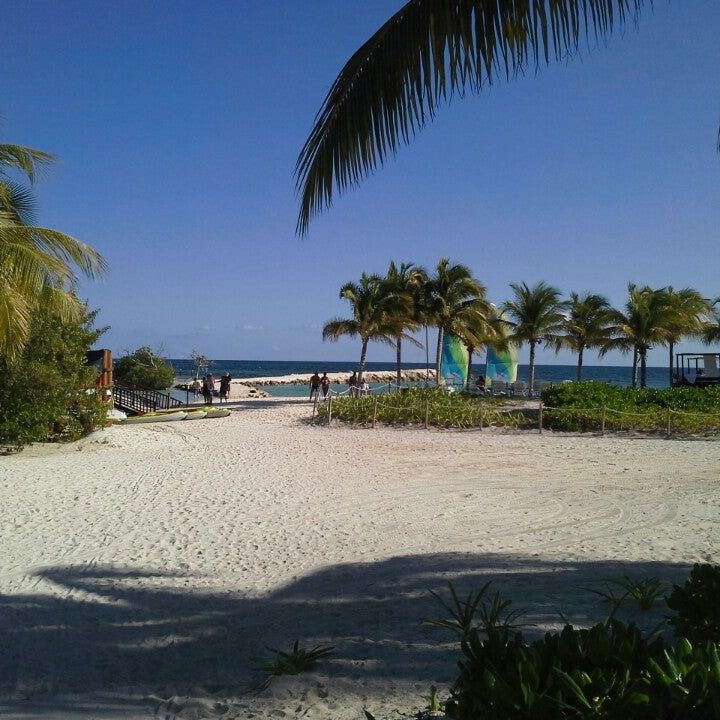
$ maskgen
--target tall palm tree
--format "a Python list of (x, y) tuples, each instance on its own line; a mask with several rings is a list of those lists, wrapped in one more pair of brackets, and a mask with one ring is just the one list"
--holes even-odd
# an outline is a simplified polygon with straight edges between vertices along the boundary
[(361, 341), (361, 350), (358, 374), (358, 382), (362, 382), (369, 342), (373, 340), (390, 344), (394, 344), (397, 329), (393, 323), (392, 318), (406, 311), (407, 300), (388, 292), (383, 279), (377, 275), (369, 275), (362, 273), (359, 283), (348, 282), (340, 289), (340, 298), (348, 301), (352, 308), (352, 319), (335, 319), (327, 323), (323, 329), (323, 340), (337, 341), (341, 336), (359, 337)]
[(515, 297), (502, 305), (511, 327), (510, 338), (519, 345), (525, 343), (529, 344), (529, 388), (531, 394), (534, 390), (535, 370), (535, 357), (537, 344), (542, 343), (557, 350), (560, 346), (565, 318), (563, 311), (565, 306), (561, 299), (560, 290), (541, 281), (530, 288), (526, 283), (510, 285)]
[(609, 315), (610, 305), (607, 299), (600, 295), (587, 293), (582, 296), (575, 292), (571, 292), (567, 305), (568, 313), (563, 330), (562, 345), (577, 353), (578, 358), (576, 378), (579, 382), (582, 378), (583, 357), (585, 349), (600, 348), (610, 339), (612, 328)]
[(305, 235), (311, 217), (331, 205), (334, 195), (357, 185), (434, 118), (440, 105), (469, 91), (477, 93), (497, 79), (521, 77), (529, 69), (573, 56), (584, 41), (590, 46), (638, 19), (646, 0), (473, 0), (410, 0), (352, 55), (333, 83), (317, 115), (315, 124), (299, 155), (295, 171), (300, 202), (297, 232)]
[[(396, 385), (400, 385), (402, 381), (402, 342), (404, 338), (408, 338), (407, 331), (414, 331), (419, 328), (422, 320), (421, 315), (420, 295), (427, 278), (426, 270), (413, 264), (402, 262), (399, 267), (391, 260), (385, 280), (385, 288), (388, 293), (405, 298), (404, 307), (406, 311), (398, 314), (388, 320), (395, 326), (396, 360), (397, 365), (396, 376)], [(420, 345), (414, 338), (409, 339), (415, 345)], [(398, 306), (404, 306), (401, 301)]]
[(647, 352), (653, 346), (667, 343), (669, 339), (668, 329), (673, 317), (672, 305), (666, 289), (654, 289), (648, 286), (639, 287), (631, 282), (628, 287), (628, 299), (622, 311), (616, 309), (610, 310), (610, 317), (613, 324), (613, 336), (601, 349), (601, 356), (613, 348), (624, 352), (633, 351), (633, 369), (632, 384), (634, 388), (637, 383), (637, 364), (640, 363), (640, 387), (646, 387), (647, 367)]
[(698, 291), (691, 288), (686, 288), (676, 291), (670, 286), (665, 289), (669, 306), (669, 311), (665, 329), (669, 354), (668, 363), (668, 382), (671, 387), (673, 383), (674, 363), (674, 347), (684, 337), (702, 337), (708, 320), (712, 313), (711, 303), (701, 295)]
[(35, 212), (33, 196), (30, 190), (13, 179), (12, 173), (21, 174), (31, 185), (35, 180), (39, 170), (54, 160), (53, 155), (34, 149), (16, 145), (0, 144), (0, 355), (10, 360), (17, 356), (27, 340), (33, 315), (39, 307), (56, 312), (62, 321), (79, 318), (84, 308), (73, 292), (77, 280), (76, 269), (91, 277), (98, 275), (106, 268), (103, 258), (90, 247), (60, 232), (34, 225)]
[(425, 285), (423, 303), (423, 311), (426, 323), (434, 325), (437, 329), (436, 362), (435, 360), (436, 382), (439, 384), (442, 347), (445, 333), (452, 332), (452, 325), (455, 317), (470, 305), (479, 310), (481, 304), (487, 317), (491, 317), (492, 311), (490, 304), (485, 298), (485, 288), (473, 277), (469, 268), (461, 264), (451, 265), (449, 258), (442, 258), (438, 263), (434, 275), (430, 277)]

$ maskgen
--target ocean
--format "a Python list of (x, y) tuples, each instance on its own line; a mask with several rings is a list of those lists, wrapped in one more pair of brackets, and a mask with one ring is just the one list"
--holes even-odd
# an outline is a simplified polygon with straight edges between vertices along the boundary
[[(259, 361), (237, 360), (214, 360), (209, 369), (216, 377), (229, 372), (233, 378), (269, 377), (293, 374), (309, 374), (314, 372), (345, 373), (349, 374), (358, 367), (356, 362), (300, 361)], [(631, 385), (631, 366), (596, 366), (588, 365), (583, 367), (583, 379), (609, 383), (620, 386)], [(571, 365), (536, 365), (535, 380), (544, 380), (556, 383), (566, 380), (574, 380), (576, 376), (576, 367)], [(668, 386), (668, 369), (663, 367), (647, 367), (647, 386), (660, 388)], [(304, 386), (264, 386), (263, 390), (272, 395), (281, 396), (302, 396), (308, 392)], [(183, 378), (194, 377), (195, 367), (192, 359), (168, 359), (175, 370), (176, 376)], [(365, 369), (370, 372), (391, 371), (396, 370), (396, 364), (391, 362), (368, 362)], [(518, 368), (518, 380), (527, 382), (529, 366), (520, 364)], [(473, 363), (471, 373), (475, 375), (484, 374), (484, 364)], [(412, 369), (423, 367), (422, 363), (403, 363), (403, 368)]]

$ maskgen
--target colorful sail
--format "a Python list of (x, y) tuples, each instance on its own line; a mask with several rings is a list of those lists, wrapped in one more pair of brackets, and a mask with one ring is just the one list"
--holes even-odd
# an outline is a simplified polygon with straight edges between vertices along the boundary
[(499, 352), (489, 348), (487, 352), (486, 370), (485, 377), (487, 387), (491, 384), (493, 380), (501, 380), (509, 383), (513, 383), (517, 381), (517, 370), (518, 366), (517, 355), (517, 349), (514, 345), (510, 345), (507, 351)]
[(451, 334), (447, 334), (444, 336), (441, 360), (440, 377), (441, 384), (460, 386), (466, 385), (468, 374), (469, 354), (466, 346), (458, 336)]

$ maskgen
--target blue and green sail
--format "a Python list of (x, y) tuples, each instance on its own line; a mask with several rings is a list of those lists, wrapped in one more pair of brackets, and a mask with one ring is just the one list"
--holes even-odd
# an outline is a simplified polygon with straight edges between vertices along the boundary
[(517, 381), (517, 372), (518, 366), (517, 353), (517, 349), (514, 345), (510, 345), (507, 351), (501, 352), (488, 348), (487, 354), (485, 380), (488, 387), (494, 380), (501, 380), (509, 383), (513, 383)]
[(467, 348), (462, 340), (458, 336), (451, 334), (445, 334), (443, 342), (440, 372), (440, 383), (447, 385), (457, 385), (464, 386), (467, 382), (469, 367), (469, 354)]

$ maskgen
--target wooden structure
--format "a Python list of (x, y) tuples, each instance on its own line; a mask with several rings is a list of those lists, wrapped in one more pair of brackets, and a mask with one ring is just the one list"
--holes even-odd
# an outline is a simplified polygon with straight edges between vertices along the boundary
[(678, 353), (675, 357), (675, 371), (673, 381), (673, 387), (691, 386), (704, 387), (720, 385), (720, 353)]
[(98, 350), (93, 350), (86, 353), (86, 363), (96, 369), (98, 373), (96, 382), (96, 386), (100, 388), (112, 388), (113, 384), (113, 367), (112, 354), (109, 349), (102, 349)]

